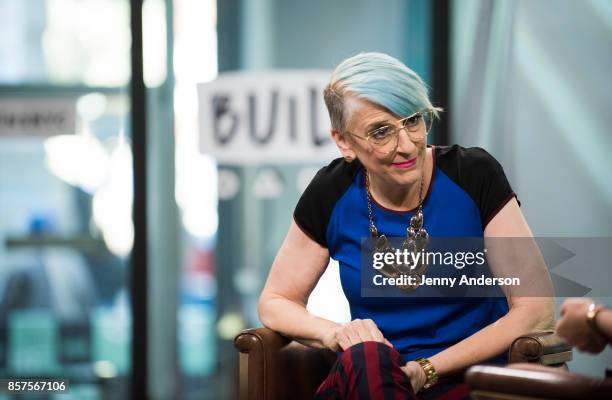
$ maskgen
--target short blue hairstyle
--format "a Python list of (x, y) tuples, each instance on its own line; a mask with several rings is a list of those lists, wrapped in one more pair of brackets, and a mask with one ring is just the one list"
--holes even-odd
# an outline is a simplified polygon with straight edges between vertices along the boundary
[(382, 107), (401, 118), (425, 109), (432, 109), (436, 117), (441, 109), (432, 106), (428, 96), (427, 86), (417, 74), (400, 61), (386, 54), (374, 52), (358, 54), (341, 62), (332, 73), (331, 79), (324, 91), (324, 97), (330, 116), (332, 128), (341, 132), (345, 130), (344, 100), (347, 95), (366, 100)]

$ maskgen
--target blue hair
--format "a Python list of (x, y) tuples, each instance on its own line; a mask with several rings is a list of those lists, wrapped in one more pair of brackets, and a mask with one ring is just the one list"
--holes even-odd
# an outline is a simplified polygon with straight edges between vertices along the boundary
[[(337, 66), (332, 75), (331, 81), (325, 91), (325, 99), (334, 128), (342, 130), (344, 126), (343, 103), (344, 96), (349, 94), (383, 107), (398, 117), (404, 117), (424, 109), (433, 109), (436, 116), (439, 109), (434, 108), (429, 100), (427, 86), (416, 73), (398, 60), (386, 54), (374, 52), (369, 52), (356, 55), (345, 60)], [(339, 100), (341, 104), (337, 104)]]

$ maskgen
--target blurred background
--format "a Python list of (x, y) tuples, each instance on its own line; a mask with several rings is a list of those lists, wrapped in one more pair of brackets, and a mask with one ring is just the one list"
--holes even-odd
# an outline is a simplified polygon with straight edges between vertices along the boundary
[[(330, 71), (342, 60), (361, 51), (381, 51), (397, 57), (421, 75), (431, 88), (433, 103), (446, 109), (429, 142), (484, 147), (502, 163), (536, 236), (612, 237), (612, 80), (612, 2), (605, 0), (507, 0), (333, 0), (0, 0), (0, 378), (59, 377), (70, 379), (71, 394), (35, 398), (112, 399), (230, 399), (236, 396), (238, 358), (231, 341), (242, 328), (259, 326), (255, 305), (273, 258), (289, 226), (294, 205), (316, 170), (337, 154), (326, 136), (329, 125), (319, 93)], [(338, 267), (332, 262), (308, 303), (312, 311), (340, 322), (348, 319), (348, 308), (339, 284)], [(612, 356), (609, 348), (597, 357), (575, 352), (569, 369), (600, 377)], [(598, 300), (612, 306), (610, 297)]]

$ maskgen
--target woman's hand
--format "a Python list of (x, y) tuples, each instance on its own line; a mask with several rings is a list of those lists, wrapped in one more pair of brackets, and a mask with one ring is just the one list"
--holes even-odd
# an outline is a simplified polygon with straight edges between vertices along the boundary
[(560, 308), (561, 317), (557, 324), (556, 329), (557, 334), (570, 344), (576, 346), (579, 350), (594, 353), (599, 353), (606, 347), (606, 340), (589, 325), (587, 319), (587, 309), (593, 300), (586, 298), (577, 298), (575, 299), (567, 299)]
[(413, 389), (415, 394), (419, 392), (425, 384), (427, 380), (427, 378), (423, 369), (418, 363), (414, 361), (410, 361), (401, 368), (404, 373), (409, 377), (411, 385)]
[(368, 341), (374, 341), (387, 344), (388, 346), (393, 347), (391, 343), (386, 339), (376, 325), (373, 320), (369, 319), (362, 320), (356, 319), (347, 323), (340, 325), (329, 331), (323, 336), (322, 341), (325, 346), (333, 351), (342, 351), (356, 344)]

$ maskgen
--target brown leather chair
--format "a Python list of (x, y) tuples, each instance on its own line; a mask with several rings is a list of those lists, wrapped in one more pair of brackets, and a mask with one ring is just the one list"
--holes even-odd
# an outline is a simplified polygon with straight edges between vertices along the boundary
[(465, 381), (470, 390), (470, 395), (473, 400), (530, 400), (553, 399), (612, 399), (612, 378), (594, 378), (572, 373), (562, 370), (537, 366), (529, 364), (513, 364), (506, 367), (500, 367), (479, 365), (469, 368), (466, 374)]
[[(239, 352), (239, 400), (250, 400), (311, 399), (336, 359), (336, 354), (332, 351), (307, 347), (289, 339), (267, 328), (243, 330), (235, 339), (235, 346)], [(552, 331), (519, 337), (513, 342), (509, 350), (509, 362), (528, 362), (556, 366), (564, 366), (567, 361), (571, 360), (571, 348), (560, 340)]]

